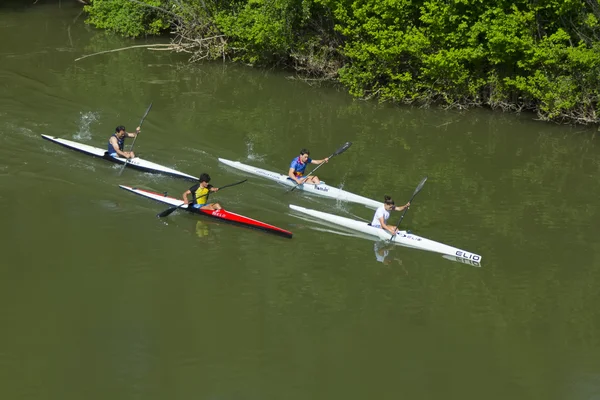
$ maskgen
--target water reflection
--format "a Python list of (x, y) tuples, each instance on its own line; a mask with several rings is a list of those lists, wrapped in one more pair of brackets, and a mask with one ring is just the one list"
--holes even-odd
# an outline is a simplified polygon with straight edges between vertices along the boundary
[(377, 261), (389, 266), (393, 262), (395, 262), (402, 266), (402, 260), (396, 257), (390, 256), (390, 251), (396, 247), (395, 245), (390, 243), (386, 241), (378, 241), (374, 243), (374, 250), (375, 256)]
[(198, 220), (196, 224), (196, 235), (201, 239), (207, 238), (209, 235), (209, 228), (208, 224), (207, 224), (201, 220)]

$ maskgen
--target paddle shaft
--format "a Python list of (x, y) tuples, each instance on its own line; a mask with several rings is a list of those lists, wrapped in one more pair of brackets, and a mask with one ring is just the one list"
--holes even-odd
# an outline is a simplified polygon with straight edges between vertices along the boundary
[[(239, 182), (234, 183), (222, 186), (223, 187), (218, 188), (219, 190), (219, 191), (224, 189), (225, 188), (235, 186), (243, 183), (247, 181), (247, 179), (245, 179)], [(209, 191), (207, 194), (207, 203), (208, 201), (208, 197), (209, 197), (211, 192)]]
[[(352, 142), (346, 142), (342, 147), (337, 150), (328, 157), (326, 158), (330, 159), (337, 155), (338, 155), (342, 153), (348, 149), (352, 144)], [(313, 174), (317, 170), (323, 165), (326, 163), (324, 162), (323, 162), (316, 167), (305, 177), (302, 178), (305, 179), (305, 180)], [(301, 185), (297, 184), (289, 191), (291, 192), (295, 190), (295, 189), (299, 186)]]
[[(142, 118), (139, 125), (140, 129), (146, 117), (150, 111), (152, 107), (152, 103), (150, 103), (150, 104)], [(132, 151), (136, 140), (139, 133), (137, 131), (129, 151), (131, 152)], [(122, 174), (123, 171), (129, 162), (127, 158), (121, 169), (119, 173), (119, 175)]]
[[(140, 130), (141, 130), (142, 125), (151, 108), (152, 108), (152, 102), (141, 119), (139, 126)], [(136, 140), (138, 136), (137, 132), (135, 136), (130, 148), (130, 151), (132, 151)]]
[[(427, 177), (425, 177), (420, 183), (415, 190), (413, 194), (408, 203), (412, 203), (412, 202), (416, 195), (420, 192), (423, 187), (423, 186), (427, 179)], [(399, 221), (395, 228), (395, 230), (397, 230), (409, 208), (410, 207), (406, 207), (403, 212)], [(394, 234), (392, 234), (389, 240), (390, 242), (394, 239)]]

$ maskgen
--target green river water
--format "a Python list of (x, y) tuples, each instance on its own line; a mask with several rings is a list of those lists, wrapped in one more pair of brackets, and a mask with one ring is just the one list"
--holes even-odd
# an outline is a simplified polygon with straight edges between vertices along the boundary
[[(74, 62), (81, 55), (148, 42), (123, 39), (85, 25), (76, 1), (22, 6), (0, 5), (0, 284), (0, 398), (5, 399), (461, 399), (600, 399), (600, 246), (599, 242), (600, 148), (593, 128), (558, 126), (535, 121), (533, 116), (474, 110), (465, 112), (399, 107), (355, 100), (336, 88), (314, 87), (290, 78), (293, 74), (219, 63), (187, 65), (185, 55), (137, 49), (98, 55)], [(219, 165), (220, 156), (282, 173), (303, 146), (316, 158), (325, 157), (347, 140), (354, 146), (318, 171), (318, 175), (332, 185), (378, 200), (391, 193), (399, 204), (408, 200), (421, 178), (429, 178), (401, 225), (414, 233), (483, 255), (480, 267), (454, 262), (432, 253), (398, 247), (389, 248), (384, 264), (377, 260), (374, 241), (343, 235), (290, 213), (288, 203), (350, 217), (371, 220), (371, 209), (295, 193), (287, 194), (281, 185)], [(214, 195), (225, 208), (293, 231), (291, 240), (179, 212), (160, 220), (155, 215), (168, 207), (120, 190), (119, 183), (180, 196), (191, 184), (183, 180), (141, 173), (89, 157), (40, 139), (43, 133), (103, 148), (117, 124), (133, 130), (151, 101), (153, 105), (134, 148), (138, 156), (195, 175), (208, 171), (216, 187), (248, 177), (248, 182)]]

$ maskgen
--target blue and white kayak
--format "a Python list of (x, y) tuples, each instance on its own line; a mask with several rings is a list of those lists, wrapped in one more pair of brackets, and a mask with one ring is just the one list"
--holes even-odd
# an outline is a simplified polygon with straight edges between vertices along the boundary
[[(321, 181), (319, 185), (311, 184), (305, 184), (299, 185), (297, 189), (310, 194), (342, 201), (355, 203), (363, 205), (369, 208), (375, 209), (382, 205), (382, 202), (374, 200), (328, 185)], [(248, 165), (235, 161), (219, 158), (219, 162), (236, 169), (274, 181), (290, 187), (296, 186), (295, 182), (291, 180), (288, 176), (256, 167)]]
[(163, 174), (193, 180), (198, 180), (198, 178), (165, 166), (136, 157), (132, 159), (128, 159), (120, 157), (115, 157), (109, 156), (106, 150), (77, 142), (47, 135), (41, 135), (44, 139), (82, 153), (107, 160), (119, 164), (126, 164), (132, 168), (146, 172)]
[[(412, 234), (405, 231), (401, 231), (393, 237), (392, 242), (399, 245), (433, 252), (448, 256), (454, 257), (469, 264), (478, 266), (482, 259), (480, 255)], [(325, 221), (368, 236), (376, 240), (390, 240), (391, 234), (383, 229), (370, 226), (367, 222), (360, 221), (294, 205), (288, 205), (292, 210), (309, 216), (321, 221)]]

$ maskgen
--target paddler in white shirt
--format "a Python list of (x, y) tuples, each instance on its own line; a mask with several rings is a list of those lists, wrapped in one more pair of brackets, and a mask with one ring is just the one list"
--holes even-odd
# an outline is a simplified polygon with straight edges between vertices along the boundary
[(393, 226), (386, 225), (390, 215), (390, 211), (402, 211), (410, 206), (410, 202), (402, 206), (395, 206), (395, 202), (391, 197), (386, 195), (384, 198), (384, 204), (377, 209), (374, 215), (371, 225), (373, 227), (385, 229), (387, 231), (391, 234), (395, 234), (399, 231)]

